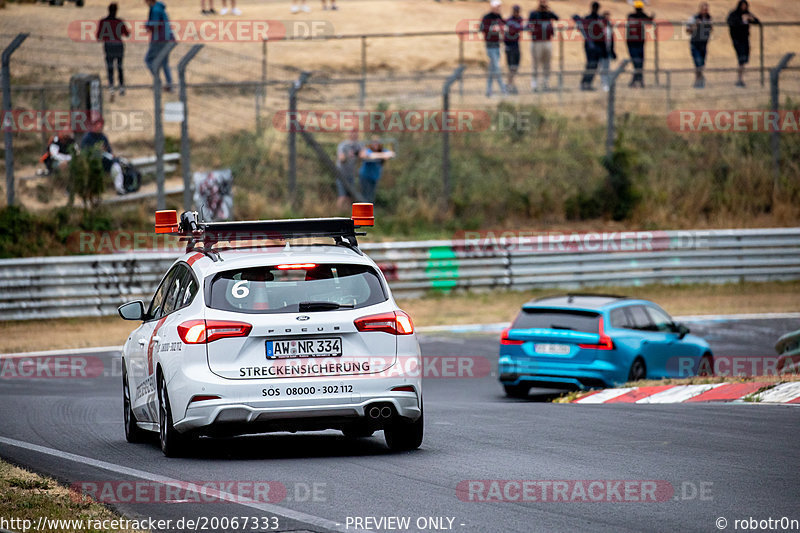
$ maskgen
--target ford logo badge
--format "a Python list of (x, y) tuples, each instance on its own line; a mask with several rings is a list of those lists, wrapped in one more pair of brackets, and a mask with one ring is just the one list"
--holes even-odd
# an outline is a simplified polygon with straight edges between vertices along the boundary
[(306, 321), (310, 319), (310, 317), (306, 315), (296, 316), (296, 320), (301, 321)]

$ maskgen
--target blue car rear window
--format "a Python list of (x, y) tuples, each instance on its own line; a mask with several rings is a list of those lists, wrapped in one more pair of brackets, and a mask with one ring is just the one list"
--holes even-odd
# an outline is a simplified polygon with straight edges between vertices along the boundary
[(575, 310), (567, 310), (540, 308), (533, 308), (529, 309), (522, 309), (511, 326), (515, 329), (523, 329), (536, 328), (569, 330), (592, 333), (599, 333), (599, 314), (594, 312)]

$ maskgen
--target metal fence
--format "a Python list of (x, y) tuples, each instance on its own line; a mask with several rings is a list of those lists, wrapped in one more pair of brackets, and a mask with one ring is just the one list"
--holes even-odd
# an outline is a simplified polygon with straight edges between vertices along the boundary
[[(598, 286), (635, 286), (653, 283), (680, 284), (800, 279), (800, 232), (799, 228), (646, 232), (625, 232), (614, 234), (531, 234), (514, 238), (494, 238), (488, 235), (456, 240), (409, 242), (365, 243), (361, 248), (380, 265), (396, 297), (414, 297), (430, 292), (447, 293), (454, 291), (499, 289), (522, 290), (540, 287), (567, 288)], [(176, 258), (176, 253), (138, 253), (0, 260), (0, 321), (65, 317), (113, 315), (120, 304), (133, 299), (150, 297), (162, 275)]]

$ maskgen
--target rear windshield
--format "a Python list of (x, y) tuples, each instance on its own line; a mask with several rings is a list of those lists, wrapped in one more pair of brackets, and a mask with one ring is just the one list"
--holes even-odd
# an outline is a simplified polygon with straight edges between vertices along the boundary
[(599, 314), (587, 311), (536, 308), (534, 309), (523, 309), (512, 324), (512, 328), (519, 329), (538, 328), (571, 330), (592, 333), (599, 333)]
[(208, 307), (216, 309), (250, 313), (282, 313), (355, 309), (373, 305), (387, 300), (380, 278), (373, 268), (367, 265), (347, 264), (283, 264), (277, 265), (231, 270), (216, 274), (211, 280), (206, 298)]

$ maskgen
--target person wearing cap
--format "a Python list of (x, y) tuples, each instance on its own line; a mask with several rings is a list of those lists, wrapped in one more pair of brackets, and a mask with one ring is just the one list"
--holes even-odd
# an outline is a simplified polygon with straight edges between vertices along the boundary
[(539, 72), (540, 66), (542, 73), (542, 90), (548, 90), (552, 52), (552, 45), (551, 40), (554, 34), (553, 21), (559, 20), (558, 16), (549, 9), (548, 0), (539, 0), (538, 9), (531, 11), (528, 18), (528, 28), (531, 38), (531, 53), (533, 65), (531, 88), (535, 92), (539, 87)]
[(749, 8), (749, 3), (745, 0), (740, 0), (735, 10), (731, 11), (727, 19), (731, 38), (738, 61), (738, 78), (736, 84), (737, 87), (746, 87), (743, 78), (745, 66), (749, 61), (750, 49), (750, 24), (760, 24), (760, 20), (750, 13)]
[(589, 91), (594, 90), (592, 85), (600, 60), (607, 57), (606, 30), (607, 22), (599, 12), (600, 8), (599, 2), (595, 1), (590, 4), (591, 13), (584, 17), (577, 15), (572, 16), (576, 26), (584, 38), (584, 45), (586, 57), (586, 67), (581, 82), (580, 89), (584, 91)]
[(633, 2), (634, 12), (630, 13), (627, 18), (627, 22), (626, 41), (628, 49), (634, 68), (633, 76), (629, 86), (634, 87), (644, 88), (644, 80), (643, 73), (645, 46), (645, 24), (654, 20), (655, 14), (647, 15), (644, 11), (644, 1), (637, 0)]
[(694, 88), (705, 88), (704, 68), (707, 54), (707, 45), (713, 30), (712, 18), (709, 12), (709, 6), (707, 2), (702, 2), (699, 7), (699, 12), (690, 18), (687, 27), (687, 33), (691, 35), (690, 40), (690, 51), (695, 67), (695, 79)]
[(512, 14), (505, 22), (506, 31), (504, 35), (505, 49), (508, 71), (508, 76), (507, 87), (508, 91), (515, 94), (518, 92), (514, 83), (515, 76), (518, 71), (520, 62), (520, 50), (519, 41), (522, 34), (524, 21), (520, 14), (521, 9), (519, 5), (514, 5), (512, 9)]
[(491, 0), (490, 5), (490, 12), (485, 15), (481, 21), (480, 30), (483, 34), (489, 63), (489, 70), (487, 80), (486, 96), (491, 98), (493, 81), (496, 80), (503, 94), (507, 94), (507, 89), (503, 82), (500, 66), (500, 44), (504, 29), (504, 21), (500, 13), (500, 8), (502, 4), (500, 0)]

